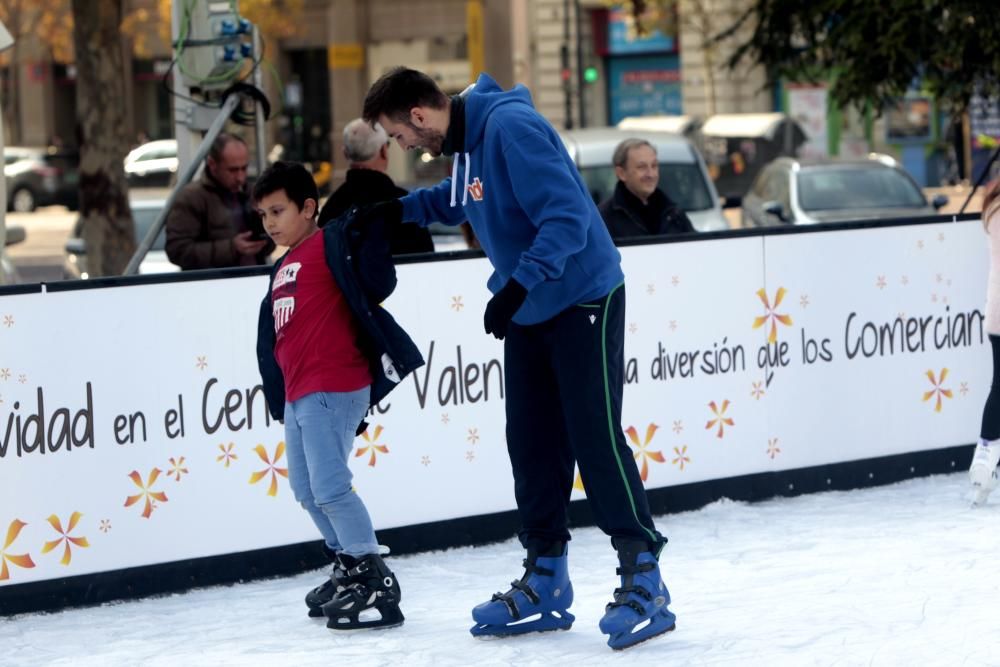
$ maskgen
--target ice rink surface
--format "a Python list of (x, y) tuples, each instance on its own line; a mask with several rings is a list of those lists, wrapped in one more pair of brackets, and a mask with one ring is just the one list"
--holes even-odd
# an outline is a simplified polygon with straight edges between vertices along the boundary
[(472, 639), (470, 609), (520, 576), (523, 553), (516, 541), (388, 559), (402, 584), (405, 624), (399, 629), (333, 634), (321, 620), (308, 619), (302, 597), (324, 577), (323, 572), (83, 609), (0, 618), (0, 665), (64, 666), (339, 665), (350, 667), (385, 665), (757, 665), (999, 665), (996, 639), (1000, 624), (1000, 490), (987, 506), (971, 509), (965, 472), (863, 490), (817, 494), (750, 504), (722, 500), (697, 511), (658, 518), (658, 528), (671, 539), (660, 561), (678, 619), (676, 631), (623, 652), (610, 651), (596, 626), (616, 584), (615, 557), (607, 538), (594, 528), (576, 530), (569, 551), (576, 623), (570, 631), (488, 641)]

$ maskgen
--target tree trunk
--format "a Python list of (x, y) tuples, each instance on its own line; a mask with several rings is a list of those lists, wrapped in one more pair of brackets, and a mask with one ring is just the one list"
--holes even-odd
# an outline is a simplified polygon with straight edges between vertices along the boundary
[(72, 0), (74, 23), (74, 41), (77, 72), (77, 140), (80, 147), (80, 214), (83, 221), (83, 237), (86, 244), (88, 269), (91, 276), (121, 275), (136, 248), (134, 225), (129, 207), (123, 161), (128, 149), (129, 139), (126, 135), (123, 70), (120, 26), (123, 16), (123, 0)]

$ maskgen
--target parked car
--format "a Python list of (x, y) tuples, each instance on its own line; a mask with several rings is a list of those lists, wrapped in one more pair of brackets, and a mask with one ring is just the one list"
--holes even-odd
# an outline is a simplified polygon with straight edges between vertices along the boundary
[(129, 185), (133, 187), (166, 187), (172, 185), (175, 181), (178, 168), (178, 148), (176, 139), (166, 139), (147, 142), (130, 151), (125, 159), (124, 166)]
[(883, 159), (840, 160), (836, 159), (812, 160), (789, 158), (779, 158), (763, 167), (742, 202), (741, 219), (744, 227), (792, 224), (811, 224), (825, 222), (934, 215), (948, 200), (946, 195), (938, 195), (929, 203), (909, 174), (895, 164)]
[(3, 278), (0, 284), (14, 284), (20, 281), (19, 275), (15, 267), (6, 253), (5, 248), (12, 245), (23, 242), (26, 238), (26, 233), (24, 228), (18, 225), (7, 225), (6, 230), (4, 248), (0, 248), (0, 274)]
[(585, 128), (574, 130), (562, 130), (560, 134), (586, 185), (595, 202), (599, 203), (612, 195), (617, 181), (612, 160), (615, 148), (624, 139), (632, 137), (648, 140), (656, 149), (659, 162), (660, 188), (686, 212), (696, 230), (709, 231), (728, 229), (729, 225), (722, 211), (719, 198), (702, 158), (690, 141), (680, 135), (639, 129), (631, 130), (616, 128)]
[(4, 148), (4, 173), (8, 198), (8, 210), (24, 213), (35, 211), (36, 207), (61, 204), (75, 211), (78, 206), (79, 158), (76, 154), (51, 151), (44, 148), (9, 146)]
[[(82, 236), (82, 217), (75, 224), (70, 237), (65, 244), (64, 275), (66, 279), (86, 279), (90, 277), (87, 264), (87, 251), (85, 242)], [(163, 198), (140, 199), (134, 198), (129, 201), (135, 226), (136, 241), (140, 242), (151, 228), (165, 205), (167, 199)], [(165, 250), (165, 231), (161, 229), (152, 246), (139, 266), (139, 274), (177, 272), (180, 268), (168, 260)]]

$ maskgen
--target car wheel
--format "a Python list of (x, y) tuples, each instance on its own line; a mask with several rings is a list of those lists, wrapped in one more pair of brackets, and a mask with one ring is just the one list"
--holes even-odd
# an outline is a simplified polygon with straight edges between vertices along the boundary
[(26, 187), (20, 187), (13, 192), (11, 196), (11, 208), (14, 212), (23, 213), (29, 213), (34, 211), (36, 207), (35, 197), (32, 191)]

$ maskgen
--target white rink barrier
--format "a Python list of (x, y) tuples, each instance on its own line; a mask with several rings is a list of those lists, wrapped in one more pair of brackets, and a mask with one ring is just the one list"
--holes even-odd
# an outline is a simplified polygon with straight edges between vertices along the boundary
[[(626, 371), (623, 424), (648, 489), (942, 448), (974, 441), (991, 376), (983, 320), (988, 255), (980, 223), (968, 221), (622, 247), (627, 290)], [(3, 587), (313, 541), (319, 536), (289, 490), (282, 426), (267, 417), (255, 362), (256, 314), (268, 279), (257, 276), (7, 295), (0, 298), (0, 596)], [(388, 396), (357, 441), (352, 464), (355, 482), (379, 530), (513, 510), (515, 506), (504, 435), (502, 345), (482, 332), (489, 264), (483, 258), (401, 264), (397, 291), (385, 304), (420, 346), (428, 363)]]

